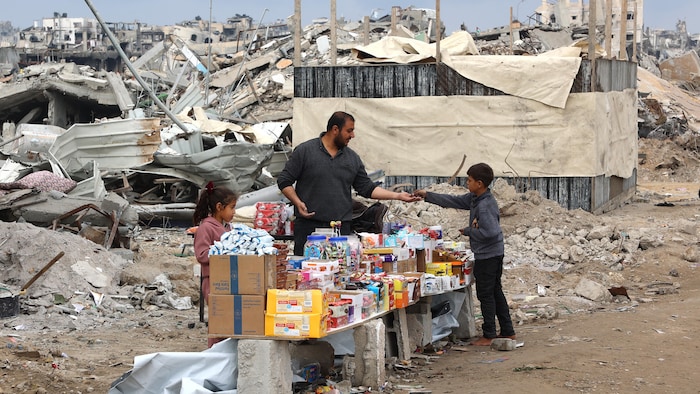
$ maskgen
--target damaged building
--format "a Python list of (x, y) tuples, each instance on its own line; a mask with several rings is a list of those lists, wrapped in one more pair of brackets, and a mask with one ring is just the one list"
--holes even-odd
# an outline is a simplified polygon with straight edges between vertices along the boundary
[[(244, 194), (239, 203), (251, 205), (258, 199), (281, 199), (274, 182), (293, 146), (316, 135), (330, 112), (341, 109), (354, 114), (362, 131), (354, 142), (369, 169), (383, 171), (386, 187), (407, 183), (417, 188), (451, 178), (465, 154), (470, 162), (486, 161), (519, 190), (534, 190), (568, 208), (598, 212), (610, 209), (634, 194), (637, 127), (637, 63), (599, 57), (594, 67), (567, 28), (521, 26), (517, 33), (534, 49), (522, 52), (540, 56), (472, 56), (491, 53), (493, 44), (463, 30), (439, 41), (442, 49), (451, 55), (436, 62), (434, 36), (440, 23), (429, 10), (394, 7), (390, 15), (339, 25), (336, 44), (331, 40), (328, 20), (299, 30), (300, 63), (295, 65), (295, 37), (287, 24), (256, 26), (242, 14), (212, 25), (215, 39), (209, 40), (208, 23), (198, 18), (167, 29), (115, 23), (120, 48), (143, 52), (138, 56), (131, 55), (131, 68), (119, 73), (66, 61), (29, 66), (5, 79), (0, 90), (0, 119), (3, 129), (0, 151), (6, 159), (0, 174), (0, 183), (11, 184), (0, 197), (3, 221), (25, 217), (47, 226), (68, 212), (62, 223), (78, 230), (85, 216), (75, 210), (87, 209), (104, 228), (167, 219), (189, 220), (199, 188), (211, 180)], [(28, 174), (47, 170), (76, 183), (61, 196), (14, 183)], [(396, 39), (413, 52), (386, 53), (384, 46)], [(658, 115), (649, 126), (655, 128), (666, 121)], [(437, 156), (431, 147), (437, 143), (446, 148)], [(537, 79), (535, 95), (525, 81)], [(505, 40), (504, 54), (516, 53)], [(640, 108), (640, 118), (649, 119)], [(494, 67), (503, 71), (492, 76)]]

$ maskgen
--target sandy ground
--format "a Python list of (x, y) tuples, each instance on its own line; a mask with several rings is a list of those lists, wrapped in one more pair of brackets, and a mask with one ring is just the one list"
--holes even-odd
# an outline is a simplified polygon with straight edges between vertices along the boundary
[[(504, 286), (511, 301), (512, 315), (519, 316), (541, 310), (557, 311), (555, 316), (523, 320), (516, 328), (519, 341), (525, 344), (514, 351), (502, 352), (468, 345), (462, 341), (440, 343), (434, 352), (416, 353), (407, 369), (389, 367), (389, 379), (395, 393), (422, 388), (433, 393), (493, 392), (508, 393), (513, 392), (698, 393), (700, 354), (697, 343), (700, 327), (697, 311), (700, 301), (700, 282), (692, 256), (697, 255), (697, 234), (679, 233), (672, 227), (681, 220), (697, 223), (700, 205), (698, 198), (697, 167), (693, 152), (679, 151), (670, 142), (642, 141), (639, 150), (647, 154), (639, 169), (640, 192), (634, 202), (600, 217), (576, 212), (574, 216), (588, 224), (616, 223), (623, 229), (656, 228), (664, 238), (662, 246), (638, 251), (614, 273), (594, 262), (581, 263), (563, 273), (545, 272), (529, 266), (512, 267), (504, 273)], [(0, 393), (105, 393), (112, 382), (131, 368), (135, 356), (163, 351), (200, 351), (206, 348), (206, 328), (200, 321), (197, 307), (184, 311), (156, 308), (106, 316), (94, 315), (89, 326), (77, 324), (82, 317), (44, 310), (40, 328), (15, 329), (32, 321), (34, 314), (0, 320)], [(180, 256), (182, 244), (190, 242), (182, 229), (149, 229), (139, 237), (140, 248), (135, 263), (121, 274), (121, 284), (149, 283), (158, 274), (167, 272), (173, 281), (175, 292), (182, 296), (191, 296), (195, 305), (197, 284), (192, 275), (193, 256)], [(535, 294), (532, 283), (546, 283), (554, 296), (574, 287), (577, 279), (584, 276), (589, 278), (614, 277), (616, 283), (626, 287), (631, 300), (583, 305), (567, 302), (565, 297), (542, 297), (527, 301), (513, 301), (515, 294)], [(543, 205), (502, 219), (506, 235), (545, 214), (551, 224), (571, 224), (572, 214)], [(653, 157), (669, 157), (678, 154), (683, 164), (673, 169), (657, 169)], [(668, 206), (656, 206), (659, 201), (673, 202)]]
[[(620, 274), (625, 275), (630, 302), (614, 302), (584, 311), (571, 311), (558, 307), (559, 315), (557, 319), (531, 322), (516, 327), (517, 341), (525, 344), (514, 351), (498, 351), (460, 343), (449, 345), (434, 359), (414, 358), (412, 372), (400, 374), (407, 380), (396, 380), (400, 384), (413, 388), (421, 387), (436, 393), (528, 393), (532, 392), (545, 393), (578, 392), (590, 393), (697, 393), (700, 374), (696, 367), (700, 359), (698, 344), (700, 325), (697, 312), (700, 302), (699, 278), (696, 264), (679, 258), (684, 246), (672, 244), (649, 252), (643, 265), (625, 268)], [(700, 203), (694, 202), (662, 210), (643, 204), (628, 205), (612, 216), (622, 213), (619, 220), (647, 220), (649, 216), (697, 217)], [(679, 284), (678, 293), (649, 295), (649, 283)], [(548, 305), (557, 307), (556, 299), (536, 301), (532, 308)], [(518, 272), (509, 270), (507, 283), (512, 283)], [(679, 273), (677, 277), (669, 275), (672, 269)]]

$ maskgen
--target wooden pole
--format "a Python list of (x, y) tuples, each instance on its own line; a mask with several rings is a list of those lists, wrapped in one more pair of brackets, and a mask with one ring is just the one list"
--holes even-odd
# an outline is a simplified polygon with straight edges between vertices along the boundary
[(301, 25), (301, 0), (295, 0), (294, 26), (294, 59), (293, 61), (294, 67), (299, 67), (301, 64), (301, 36), (302, 32)]
[(605, 31), (605, 48), (607, 55), (609, 59), (613, 58), (612, 47), (612, 8), (613, 10), (612, 4), (613, 0), (605, 0), (606, 8)]
[(398, 18), (399, 8), (398, 6), (394, 6), (392, 7), (391, 16), (391, 28), (390, 35), (394, 36), (397, 34), (396, 31), (396, 27), (398, 23)]
[(513, 34), (513, 8), (511, 5), (510, 10), (509, 26), (510, 44), (510, 53), (512, 56), (513, 52), (513, 47), (514, 43)]
[(436, 62), (438, 65), (441, 61), (440, 43), (441, 39), (441, 23), (440, 4), (440, 0), (436, 0), (436, 22), (435, 26), (436, 34)]
[(363, 43), (365, 46), (370, 44), (370, 25), (369, 16), (364, 16), (363, 22), (364, 32), (364, 38)]
[(596, 11), (596, 0), (589, 0), (589, 12), (588, 25), (589, 29), (588, 34), (588, 57), (590, 61), (591, 67), (591, 85), (590, 89), (592, 93), (596, 91), (596, 78), (597, 80), (596, 71), (596, 40), (597, 42), (596, 33), (597, 18)]
[(634, 2), (634, 15), (633, 23), (634, 27), (633, 42), (633, 46), (632, 61), (636, 63), (637, 61), (637, 48), (638, 30), (639, 26), (637, 21), (638, 15), (638, 5), (636, 0)]
[(337, 29), (336, 6), (336, 0), (331, 0), (331, 11), (330, 9), (331, 17), (330, 23), (331, 35), (331, 65), (335, 66), (337, 59)]
[(621, 0), (620, 25), (619, 40), (620, 38), (620, 60), (628, 60), (626, 49), (627, 26), (628, 0)]

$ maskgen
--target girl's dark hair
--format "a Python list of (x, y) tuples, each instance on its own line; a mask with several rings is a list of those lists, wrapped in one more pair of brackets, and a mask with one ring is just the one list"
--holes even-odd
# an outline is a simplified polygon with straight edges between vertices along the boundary
[(224, 206), (238, 200), (238, 194), (225, 187), (216, 187), (210, 182), (206, 187), (201, 190), (193, 215), (193, 219), (194, 225), (199, 225), (202, 220), (208, 216), (216, 212), (216, 206), (219, 202)]
[(337, 111), (332, 114), (328, 121), (326, 131), (331, 131), (333, 126), (338, 126), (341, 131), (344, 125), (347, 120), (355, 121), (353, 116), (345, 112), (341, 111)]
[(471, 166), (467, 171), (467, 175), (472, 177), (475, 180), (480, 181), (488, 188), (494, 178), (494, 174), (492, 168), (488, 164), (482, 163), (478, 163)]

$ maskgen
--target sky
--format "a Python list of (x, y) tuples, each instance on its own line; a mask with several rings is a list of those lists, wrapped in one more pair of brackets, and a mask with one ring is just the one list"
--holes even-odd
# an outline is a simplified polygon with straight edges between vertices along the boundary
[[(111, 22), (139, 22), (155, 25), (173, 24), (199, 16), (208, 21), (211, 12), (213, 21), (221, 22), (236, 14), (245, 14), (262, 23), (271, 23), (279, 19), (284, 19), (294, 13), (295, 0), (112, 0), (90, 0), (104, 20)], [(470, 31), (507, 25), (511, 6), (515, 18), (525, 22), (540, 4), (542, 0), (440, 0), (441, 17), (448, 34), (459, 29), (463, 22)], [(69, 17), (94, 17), (84, 0), (30, 0), (25, 3), (12, 0), (0, 0), (0, 21), (10, 21), (15, 27), (24, 28), (31, 26), (33, 21), (52, 16), (54, 12), (67, 13)], [(678, 20), (685, 20), (689, 33), (700, 33), (700, 0), (645, 0), (644, 25), (653, 29), (674, 29)], [(351, 21), (358, 21), (378, 8), (382, 14), (387, 14), (393, 6), (427, 8), (435, 9), (436, 0), (336, 0), (337, 15)], [(302, 21), (305, 26), (313, 19), (330, 16), (330, 0), (301, 0)]]

